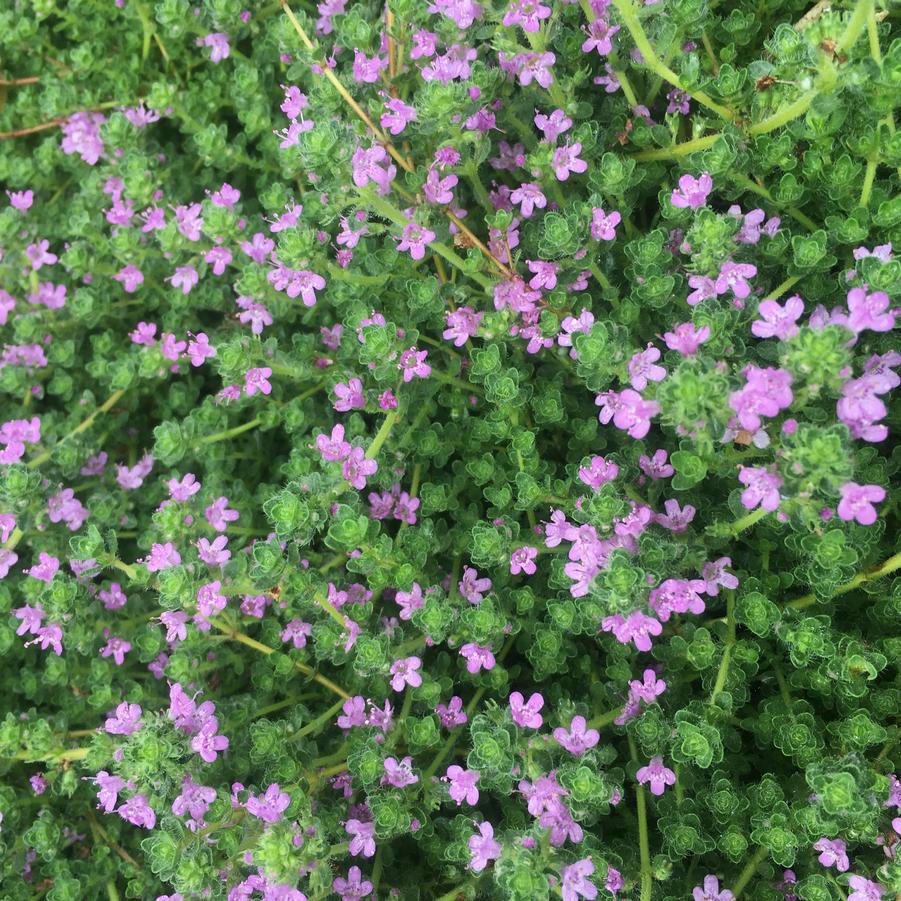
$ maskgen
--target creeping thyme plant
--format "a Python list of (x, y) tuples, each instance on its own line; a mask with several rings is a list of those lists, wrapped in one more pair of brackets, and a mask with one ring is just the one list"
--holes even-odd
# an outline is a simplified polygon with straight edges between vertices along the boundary
[(0, 897), (11, 900), (388, 899), (887, 901), (901, 891), (901, 570), (898, 414), (901, 247), (901, 42), (898, 11), (877, 0), (580, 0), (297, 0), (243, 5), (242, 0), (8, 0), (0, 11), (0, 679)]

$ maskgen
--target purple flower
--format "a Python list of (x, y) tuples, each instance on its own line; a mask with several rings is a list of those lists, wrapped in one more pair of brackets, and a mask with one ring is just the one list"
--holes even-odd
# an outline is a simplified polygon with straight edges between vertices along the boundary
[(149, 804), (145, 795), (136, 795), (118, 808), (116, 812), (125, 820), (133, 825), (153, 830), (156, 822), (156, 816)]
[(613, 241), (616, 236), (616, 227), (621, 223), (621, 214), (617, 211), (612, 211), (607, 215), (603, 208), (592, 208), (592, 220), (590, 228), (591, 237), (597, 240)]
[(528, 86), (533, 80), (544, 89), (549, 89), (554, 80), (551, 69), (556, 60), (555, 53), (545, 52), (540, 54), (525, 54), (517, 58), (519, 80), (522, 86)]
[(524, 183), (510, 194), (511, 202), (520, 206), (522, 215), (526, 218), (531, 218), (535, 208), (544, 209), (547, 203), (546, 197), (541, 191), (538, 185), (531, 183)]
[(180, 555), (174, 544), (170, 542), (162, 544), (156, 543), (152, 544), (151, 553), (146, 562), (146, 567), (148, 572), (158, 572), (174, 566), (180, 565), (181, 561)]
[(477, 804), (479, 799), (479, 792), (477, 786), (480, 775), (478, 771), (464, 769), (457, 765), (450, 765), (443, 780), (449, 782), (449, 796), (460, 806), (464, 801), (471, 806)]
[(20, 212), (25, 212), (30, 209), (33, 203), (34, 194), (32, 190), (24, 190), (26, 191), (14, 192), (6, 191), (9, 198), (11, 207)]
[(712, 177), (705, 171), (698, 179), (688, 174), (681, 176), (678, 183), (678, 188), (673, 191), (670, 199), (673, 206), (679, 208), (686, 208), (697, 209), (704, 206), (713, 187)]
[(210, 47), (210, 62), (217, 63), (229, 57), (230, 52), (229, 37), (228, 33), (211, 33), (201, 38), (196, 39), (196, 45)]
[(758, 313), (763, 318), (752, 322), (751, 328), (752, 334), (759, 338), (776, 337), (780, 340), (787, 340), (797, 334), (800, 330), (796, 323), (804, 311), (804, 305), (802, 299), (796, 294), (786, 300), (784, 307), (774, 300), (764, 300), (759, 304)]
[(270, 367), (263, 367), (259, 368), (251, 368), (246, 372), (245, 377), (244, 392), (248, 397), (253, 396), (259, 392), (265, 395), (271, 394), (272, 388), (271, 384), (267, 379), (272, 375), (272, 371)]
[(104, 146), (100, 134), (99, 128), (106, 120), (104, 115), (94, 112), (78, 112), (69, 117), (61, 126), (63, 137), (61, 148), (65, 154), (69, 155), (77, 153), (87, 165), (95, 165), (104, 151)]
[(522, 694), (516, 690), (509, 695), (509, 702), (512, 718), (515, 724), (522, 728), (539, 729), (543, 723), (543, 718), (539, 712), (544, 707), (544, 697), (539, 693), (533, 693), (526, 703)]
[(391, 183), (396, 175), (396, 167), (388, 162), (388, 154), (381, 145), (376, 144), (367, 149), (359, 148), (354, 152), (352, 159), (352, 172), (354, 184), (358, 187), (365, 187), (371, 182), (375, 183), (379, 194), (383, 195), (389, 193), (391, 189)]
[(657, 697), (663, 693), (666, 689), (666, 682), (657, 678), (656, 672), (652, 669), (648, 668), (643, 671), (643, 681), (635, 680), (629, 681), (630, 694), (647, 704), (654, 703)]
[(462, 699), (455, 695), (450, 700), (447, 705), (441, 703), (437, 705), (436, 712), (441, 720), (443, 726), (447, 729), (451, 729), (464, 724), (469, 720), (463, 709)]
[(355, 818), (350, 818), (345, 824), (345, 831), (351, 838), (348, 849), (350, 854), (354, 856), (361, 855), (366, 858), (374, 857), (376, 851), (375, 832), (375, 825), (371, 822), (364, 822)]
[(705, 592), (712, 597), (716, 597), (719, 593), (720, 586), (730, 589), (738, 588), (739, 579), (733, 574), (727, 572), (725, 568), (732, 565), (731, 557), (722, 557), (715, 561), (705, 563), (702, 574), (702, 578), (705, 583)]
[(779, 489), (783, 482), (782, 478), (776, 473), (768, 469), (740, 466), (739, 481), (746, 486), (741, 495), (741, 502), (745, 508), (752, 510), (759, 506), (769, 513), (776, 510), (780, 502), (780, 496)]
[(217, 759), (218, 753), (228, 748), (229, 740), (226, 736), (215, 734), (218, 730), (218, 722), (216, 717), (211, 715), (206, 720), (200, 728), (199, 732), (194, 736), (191, 742), (191, 747), (201, 758), (205, 763), (212, 763)]
[(400, 360), (397, 367), (403, 374), (403, 382), (408, 383), (414, 378), (420, 378), (424, 379), (429, 377), (432, 371), (431, 366), (425, 362), (429, 352), (424, 350), (420, 351), (415, 347), (411, 347), (401, 353)]
[(114, 716), (106, 719), (104, 729), (109, 734), (130, 735), (142, 728), (141, 718), (142, 708), (137, 704), (131, 704), (124, 701), (116, 707)]
[(167, 628), (166, 641), (170, 643), (177, 641), (184, 641), (187, 637), (187, 630), (186, 625), (188, 618), (188, 614), (181, 611), (164, 611), (160, 616), (160, 621)]
[(520, 25), (526, 33), (537, 33), (540, 29), (542, 20), (547, 19), (551, 14), (551, 9), (543, 4), (538, 0), (511, 0), (508, 8), (502, 20), (502, 24), (507, 27)]
[(582, 53), (590, 53), (595, 49), (600, 56), (607, 56), (613, 50), (612, 38), (621, 28), (617, 25), (612, 26), (604, 17), (598, 17), (589, 24), (588, 31), (588, 37), (581, 46)]
[(366, 477), (375, 473), (378, 468), (377, 461), (370, 459), (366, 459), (364, 449), (357, 447), (352, 450), (342, 466), (342, 477), (358, 490), (363, 490), (366, 485)]
[(835, 866), (838, 872), (846, 872), (850, 866), (845, 842), (840, 839), (830, 840), (824, 837), (816, 842), (813, 846), (814, 850), (821, 852), (818, 858), (819, 863), (825, 867), (830, 867)]
[(502, 846), (494, 838), (494, 831), (491, 823), (484, 821), (478, 825), (478, 833), (470, 837), (468, 844), (471, 856), (470, 867), (474, 872), (479, 873), (485, 869), (489, 862), (500, 857)]
[(648, 765), (639, 769), (636, 774), (637, 781), (641, 784), (649, 784), (651, 793), (657, 796), (664, 794), (666, 786), (674, 785), (676, 780), (675, 773), (663, 765), (663, 757), (655, 756), (650, 761)]
[(578, 157), (582, 147), (580, 142), (558, 148), (554, 153), (552, 163), (556, 178), (560, 181), (566, 181), (571, 173), (580, 174), (587, 171), (587, 163)]
[(417, 582), (413, 582), (411, 592), (397, 591), (395, 597), (395, 601), (401, 607), (400, 619), (406, 621), (411, 619), (413, 612), (424, 607), (424, 601), (421, 587)]
[(408, 755), (399, 762), (393, 757), (387, 757), (384, 762), (384, 768), (385, 774), (382, 778), (382, 784), (389, 784), (397, 788), (401, 788), (418, 783), (420, 778), (412, 772), (412, 757)]
[(117, 666), (123, 666), (125, 655), (132, 649), (132, 644), (122, 638), (114, 637), (110, 637), (105, 645), (100, 651), (101, 657), (113, 657), (114, 661)]
[(172, 812), (177, 816), (189, 816), (188, 828), (192, 831), (204, 825), (203, 818), (209, 807), (216, 798), (216, 789), (195, 783), (189, 774), (183, 777), (181, 794), (177, 796), (172, 805)]
[(181, 288), (184, 295), (188, 295), (199, 280), (199, 276), (196, 270), (193, 266), (184, 266), (182, 267), (176, 267), (174, 274), (164, 280), (170, 282), (173, 288)]
[(125, 786), (125, 782), (121, 777), (114, 775), (110, 775), (107, 771), (101, 770), (96, 775), (93, 780), (100, 789), (97, 794), (99, 803), (97, 808), (108, 814), (113, 812), (118, 800), (118, 794)]
[(616, 427), (626, 431), (629, 436), (636, 439), (645, 438), (650, 428), (651, 418), (660, 412), (660, 405), (655, 401), (645, 401), (643, 397), (631, 388), (619, 393), (608, 391), (598, 396), (595, 401), (596, 405), (602, 408), (598, 419), (603, 425), (612, 421)]
[(341, 896), (341, 901), (356, 901), (371, 894), (373, 890), (373, 884), (367, 880), (363, 880), (360, 868), (356, 866), (351, 866), (348, 872), (347, 878), (336, 877), (332, 884), (332, 889)]
[(394, 690), (399, 692), (404, 690), (408, 686), (416, 688), (422, 684), (422, 677), (418, 671), (421, 665), (421, 659), (415, 656), (394, 661), (389, 669), (392, 676), (391, 685)]
[(862, 288), (857, 287), (850, 290), (846, 298), (850, 314), (847, 321), (848, 328), (858, 334), (867, 329), (879, 332), (888, 332), (894, 328), (896, 319), (901, 313), (899, 309), (889, 310), (889, 297), (885, 292), (879, 291), (868, 293)]
[[(714, 875), (708, 875), (704, 877), (703, 886), (696, 886), (692, 893), (693, 901), (734, 901), (734, 896), (732, 892), (727, 889), (720, 890), (718, 878)], [(656, 794), (662, 793), (662, 790)]]
[(513, 551), (510, 558), (510, 571), (512, 575), (517, 575), (523, 572), (527, 575), (533, 575), (536, 571), (536, 565), (534, 561), (538, 553), (537, 547), (523, 546)]
[(474, 605), (480, 604), (484, 598), (483, 593), (491, 590), (492, 586), (492, 581), (486, 577), (480, 578), (477, 570), (468, 566), (464, 566), (462, 577), (458, 584), (458, 590), (461, 596)]
[(582, 466), (578, 471), (578, 477), (584, 484), (598, 491), (605, 483), (615, 480), (619, 473), (619, 469), (616, 463), (606, 461), (602, 456), (593, 456), (588, 466)]
[(731, 292), (735, 298), (742, 300), (748, 297), (751, 291), (751, 287), (747, 280), (757, 275), (757, 267), (751, 264), (726, 261), (722, 266), (714, 284), (716, 292), (719, 295)]
[(855, 521), (862, 525), (871, 525), (877, 520), (877, 512), (872, 504), (881, 502), (886, 498), (886, 490), (879, 485), (859, 485), (854, 482), (849, 482), (840, 487), (841, 499), (837, 511), (840, 518), (844, 521)]
[(573, 717), (569, 730), (559, 727), (554, 730), (553, 735), (555, 741), (567, 751), (576, 756), (580, 756), (590, 749), (596, 746), (599, 740), (599, 732), (594, 729), (588, 729), (586, 719), (578, 715)]
[(481, 322), (484, 316), (484, 312), (477, 312), (468, 306), (461, 306), (457, 310), (445, 312), (448, 328), (441, 334), (445, 340), (453, 340), (455, 347), (461, 347), (471, 338), (476, 336)]
[(662, 632), (662, 626), (658, 620), (639, 611), (633, 611), (627, 617), (617, 614), (603, 618), (601, 626), (602, 631), (611, 632), (619, 643), (625, 644), (631, 641), (639, 651), (651, 651), (652, 644), (650, 636), (659, 636)]
[(397, 98), (390, 98), (385, 101), (386, 112), (381, 115), (379, 123), (393, 135), (399, 135), (410, 122), (417, 121), (416, 109)]
[(645, 455), (641, 455), (639, 459), (639, 466), (646, 475), (653, 480), (658, 480), (671, 477), (675, 471), (671, 464), (667, 463), (668, 457), (667, 451), (659, 449), (654, 452), (653, 458), (649, 458)]
[(286, 792), (282, 792), (278, 783), (274, 783), (269, 785), (264, 795), (258, 796), (250, 795), (245, 805), (248, 813), (266, 823), (272, 824), (281, 821), (284, 812), (290, 804), (291, 798)]
[(665, 332), (663, 336), (665, 343), (670, 350), (676, 351), (684, 356), (692, 356), (696, 354), (701, 344), (705, 343), (710, 337), (711, 333), (709, 327), (705, 325), (698, 329), (691, 322), (685, 322), (674, 326), (672, 331)]
[(490, 671), (495, 665), (496, 661), (490, 646), (482, 646), (472, 642), (463, 645), (460, 649), (460, 653), (467, 661), (467, 671), (472, 674), (477, 674), (483, 668)]
[(591, 857), (586, 857), (561, 869), (561, 891), (562, 901), (577, 901), (581, 898), (586, 899), (596, 899), (598, 890), (596, 886), (587, 878), (594, 873), (595, 868)]
[(848, 896), (846, 901), (881, 901), (883, 891), (883, 887), (878, 883), (857, 875), (851, 875), (849, 878), (849, 887), (853, 890)]
[(355, 409), (361, 409), (365, 408), (365, 400), (362, 383), (358, 377), (350, 378), (347, 384), (339, 383), (335, 385), (334, 390), (335, 394), (338, 399), (334, 404), (335, 410), (339, 412), (346, 412)]
[(645, 389), (649, 381), (658, 382), (663, 380), (666, 375), (666, 371), (662, 366), (656, 365), (656, 361), (662, 356), (660, 350), (651, 344), (645, 350), (633, 355), (628, 364), (628, 369), (630, 376), (630, 385), (639, 392)]
[(565, 113), (562, 109), (556, 109), (549, 115), (545, 115), (537, 112), (533, 120), (536, 126), (543, 132), (545, 140), (553, 144), (560, 135), (572, 127), (573, 121)]
[(330, 436), (320, 433), (315, 437), (315, 446), (319, 451), (323, 459), (329, 461), (342, 461), (348, 457), (352, 449), (350, 443), (344, 440), (345, 430), (343, 425), (337, 423), (332, 430)]

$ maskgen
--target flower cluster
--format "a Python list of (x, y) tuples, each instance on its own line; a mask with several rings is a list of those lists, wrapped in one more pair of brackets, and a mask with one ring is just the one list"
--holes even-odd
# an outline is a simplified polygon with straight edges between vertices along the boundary
[(898, 100), (901, 54), (897, 17), (872, 0), (813, 5), (685, 0), (456, 0), (240, 4), (118, 1), (112, 4), (18, 4), (0, 15), (0, 676), (0, 898), (317, 901), (327, 898), (693, 901), (880, 901), (901, 893), (901, 766), (897, 730), (901, 598), (897, 446), (901, 302)]

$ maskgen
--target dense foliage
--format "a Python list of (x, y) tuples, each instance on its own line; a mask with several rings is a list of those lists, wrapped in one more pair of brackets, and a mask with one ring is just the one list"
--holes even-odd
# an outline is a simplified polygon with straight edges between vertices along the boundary
[(901, 892), (899, 746), (901, 576), (897, 386), (901, 136), (893, 114), (901, 99), (899, 14), (872, 0), (645, 0), (324, 0), (242, 7), (240, 0), (11, 0), (0, 7), (0, 577), (0, 895), (4, 899), (550, 899), (879, 901)]

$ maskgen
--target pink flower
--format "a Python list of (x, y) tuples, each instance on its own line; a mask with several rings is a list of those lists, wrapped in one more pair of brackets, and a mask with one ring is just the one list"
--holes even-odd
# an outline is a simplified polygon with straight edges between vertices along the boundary
[(658, 797), (663, 794), (666, 786), (674, 785), (676, 778), (674, 772), (663, 765), (663, 757), (655, 756), (650, 760), (649, 764), (639, 769), (636, 774), (637, 781), (642, 784), (650, 784), (650, 792)]
[(491, 860), (495, 860), (500, 857), (502, 846), (494, 838), (494, 831), (492, 826), (488, 821), (478, 824), (478, 834), (471, 836), (468, 843), (471, 856), (470, 867), (474, 872), (479, 873), (483, 871)]
[(606, 214), (603, 208), (592, 208), (592, 220), (590, 228), (591, 236), (596, 240), (613, 241), (616, 236), (616, 226), (620, 224), (621, 220), (621, 214), (615, 210), (608, 214)]
[(245, 380), (244, 391), (247, 396), (253, 396), (259, 392), (267, 396), (271, 394), (272, 388), (271, 384), (267, 379), (272, 375), (272, 371), (270, 367), (250, 368), (245, 375)]
[(149, 805), (147, 798), (143, 795), (137, 795), (120, 806), (116, 812), (125, 820), (133, 825), (149, 829), (153, 829), (156, 823), (156, 814)]
[(205, 517), (210, 525), (217, 531), (221, 532), (225, 531), (229, 522), (234, 522), (239, 519), (239, 515), (238, 511), (228, 508), (228, 498), (221, 496), (205, 509)]
[(849, 878), (849, 887), (853, 890), (848, 896), (846, 901), (881, 901), (883, 893), (883, 887), (879, 883), (870, 880), (858, 875), (851, 875)]
[(211, 33), (201, 38), (196, 39), (196, 45), (210, 47), (210, 62), (217, 63), (229, 57), (230, 53), (229, 36), (227, 33)]
[(382, 784), (389, 784), (397, 788), (401, 788), (418, 783), (420, 778), (412, 772), (412, 757), (407, 755), (399, 763), (395, 757), (387, 757), (384, 762), (384, 768), (385, 774), (382, 778)]
[(435, 240), (437, 234), (425, 227), (412, 222), (404, 227), (398, 247), (401, 252), (409, 251), (412, 260), (422, 260), (425, 254), (425, 245)]
[(613, 49), (612, 38), (621, 28), (617, 25), (611, 26), (605, 18), (599, 17), (590, 23), (588, 30), (588, 37), (581, 46), (582, 53), (589, 53), (594, 49), (601, 57), (609, 55)]
[(709, 326), (704, 325), (698, 330), (691, 322), (683, 322), (673, 327), (672, 331), (665, 332), (663, 337), (667, 347), (671, 350), (676, 351), (684, 356), (692, 356), (696, 354), (701, 344), (709, 340), (711, 333)]
[(133, 293), (144, 281), (144, 277), (141, 271), (136, 267), (132, 265), (128, 265), (119, 270), (117, 274), (113, 276), (114, 280), (119, 281), (127, 293)]
[[(693, 901), (734, 901), (734, 896), (732, 892), (727, 889), (720, 890), (719, 885), (719, 881), (715, 875), (708, 875), (704, 877), (703, 886), (698, 886), (693, 889), (692, 894)], [(662, 790), (656, 793), (661, 794)]]
[(124, 664), (125, 654), (132, 649), (132, 644), (123, 639), (116, 637), (110, 637), (105, 645), (100, 651), (101, 657), (113, 657), (115, 663), (118, 667)]
[(786, 340), (797, 334), (800, 329), (796, 323), (804, 311), (804, 305), (802, 300), (797, 294), (786, 300), (784, 307), (779, 305), (777, 301), (768, 299), (761, 302), (758, 308), (758, 313), (762, 318), (751, 323), (751, 333), (760, 338), (775, 337), (781, 340)]
[(356, 866), (351, 866), (348, 872), (347, 878), (336, 877), (332, 884), (332, 890), (341, 896), (341, 901), (354, 901), (369, 896), (373, 890), (373, 884), (368, 880), (363, 880), (360, 868)]
[(428, 378), (432, 371), (431, 367), (425, 361), (428, 355), (428, 351), (423, 350), (419, 351), (414, 346), (402, 352), (397, 368), (403, 372), (403, 381), (408, 384), (414, 377), (419, 378)]
[(197, 367), (201, 366), (208, 359), (216, 356), (217, 352), (215, 348), (209, 344), (209, 340), (206, 334), (202, 332), (196, 335), (188, 344), (187, 351), (192, 366)]
[(515, 724), (522, 728), (539, 729), (544, 721), (539, 711), (545, 706), (543, 696), (539, 693), (533, 693), (526, 703), (522, 694), (515, 690), (509, 697), (509, 702), (512, 718)]
[(877, 512), (872, 504), (881, 502), (886, 498), (886, 490), (879, 485), (859, 485), (854, 482), (849, 482), (840, 487), (841, 497), (837, 512), (840, 518), (845, 522), (855, 521), (862, 525), (871, 525), (877, 520)]
[(555, 741), (567, 751), (576, 756), (580, 756), (598, 744), (599, 738), (599, 732), (594, 729), (588, 729), (586, 719), (578, 715), (573, 717), (569, 730), (559, 727), (554, 730), (553, 735)]
[(460, 654), (467, 660), (467, 671), (472, 674), (476, 674), (483, 669), (490, 670), (495, 666), (495, 658), (490, 646), (482, 646), (471, 642), (463, 645), (460, 649)]
[(421, 665), (421, 659), (415, 656), (394, 661), (389, 669), (392, 676), (391, 685), (394, 690), (400, 692), (408, 686), (415, 688), (422, 684), (422, 677), (418, 671)]
[(264, 795), (260, 796), (250, 795), (245, 805), (247, 812), (263, 822), (271, 824), (279, 822), (283, 817), (284, 812), (290, 804), (291, 798), (286, 792), (282, 792), (278, 783), (274, 783), (269, 785)]
[(533, 183), (524, 183), (510, 194), (510, 199), (512, 203), (520, 205), (522, 215), (526, 218), (530, 218), (535, 208), (544, 209), (547, 203), (546, 197), (541, 191), (538, 185)]
[(337, 423), (332, 430), (330, 436), (321, 433), (315, 437), (315, 445), (325, 461), (342, 461), (349, 455), (352, 449), (350, 443), (344, 440), (345, 430), (343, 425)]
[(573, 121), (565, 113), (562, 109), (555, 109), (549, 116), (544, 114), (536, 113), (533, 120), (536, 126), (543, 132), (545, 140), (551, 143), (555, 143), (559, 135), (565, 132), (572, 127)]
[(868, 293), (861, 287), (857, 287), (850, 290), (846, 298), (850, 314), (847, 321), (848, 328), (858, 334), (867, 329), (879, 332), (888, 332), (894, 328), (896, 319), (901, 313), (901, 309), (889, 310), (889, 297), (885, 292), (879, 291)]
[(198, 732), (191, 741), (191, 749), (198, 753), (202, 760), (207, 763), (213, 763), (217, 758), (219, 752), (227, 749), (229, 745), (229, 739), (225, 736), (215, 734), (218, 730), (218, 722), (216, 716), (210, 716), (203, 724)]
[(741, 503), (750, 511), (758, 506), (771, 513), (779, 506), (780, 500), (779, 488), (784, 480), (776, 473), (767, 469), (741, 466), (739, 474), (739, 481), (747, 486), (741, 495)]
[(705, 171), (698, 179), (686, 174), (679, 179), (678, 188), (673, 191), (670, 199), (673, 206), (679, 208), (686, 208), (697, 209), (704, 206), (713, 187), (712, 177)]
[(552, 164), (556, 178), (560, 181), (566, 181), (571, 173), (580, 174), (587, 171), (587, 163), (578, 157), (582, 147), (581, 143), (575, 143), (557, 149), (554, 153)]
[(460, 806), (464, 801), (470, 805), (478, 804), (479, 792), (477, 786), (480, 775), (478, 771), (464, 769), (457, 765), (452, 765), (447, 769), (446, 776), (442, 779), (449, 782), (449, 796)]
[(141, 722), (142, 708), (138, 705), (123, 701), (116, 708), (114, 716), (106, 719), (104, 729), (109, 734), (130, 735), (140, 730), (143, 724)]
[(375, 825), (371, 822), (364, 822), (352, 817), (345, 824), (345, 831), (351, 838), (348, 849), (350, 854), (354, 856), (361, 855), (366, 858), (374, 857), (376, 850), (375, 833)]
[(502, 20), (502, 24), (508, 28), (519, 24), (526, 33), (537, 33), (540, 29), (542, 20), (549, 18), (551, 14), (550, 7), (545, 6), (538, 0), (510, 0), (509, 6)]
[(630, 385), (639, 392), (645, 389), (649, 381), (654, 382), (662, 381), (666, 375), (666, 370), (655, 362), (661, 358), (660, 350), (650, 344), (646, 349), (633, 355), (629, 361), (628, 366), (630, 377)]
[(416, 109), (397, 98), (390, 98), (385, 101), (386, 112), (381, 115), (379, 123), (393, 135), (400, 135), (410, 122), (416, 121), (417, 116)]
[(191, 777), (187, 774), (183, 777), (181, 793), (175, 799), (171, 808), (174, 815), (183, 817), (187, 814), (191, 818), (186, 825), (193, 831), (204, 825), (203, 819), (209, 807), (216, 798), (216, 789), (195, 783)]
[(819, 863), (825, 867), (830, 867), (835, 866), (838, 872), (846, 872), (850, 866), (845, 842), (840, 839), (832, 840), (823, 837), (816, 842), (813, 846), (814, 850), (821, 852), (818, 858)]
[(510, 560), (510, 571), (512, 575), (517, 575), (523, 572), (527, 575), (533, 575), (536, 571), (536, 565), (534, 561), (538, 553), (537, 547), (523, 546), (513, 551)]
[(176, 267), (175, 273), (171, 276), (164, 279), (170, 282), (173, 288), (181, 287), (183, 295), (187, 295), (198, 282), (199, 278), (197, 271), (193, 266), (185, 266), (181, 267)]
[(180, 554), (174, 544), (169, 541), (163, 544), (153, 543), (150, 556), (146, 559), (146, 567), (148, 572), (157, 572), (181, 564), (181, 559)]
[(342, 477), (358, 490), (363, 490), (366, 485), (366, 477), (375, 473), (379, 467), (376, 461), (365, 457), (365, 451), (358, 447), (352, 449), (342, 467)]
[(596, 899), (598, 888), (587, 878), (596, 871), (591, 857), (587, 857), (561, 869), (561, 885), (560, 885), (562, 901), (578, 901), (578, 899)]

